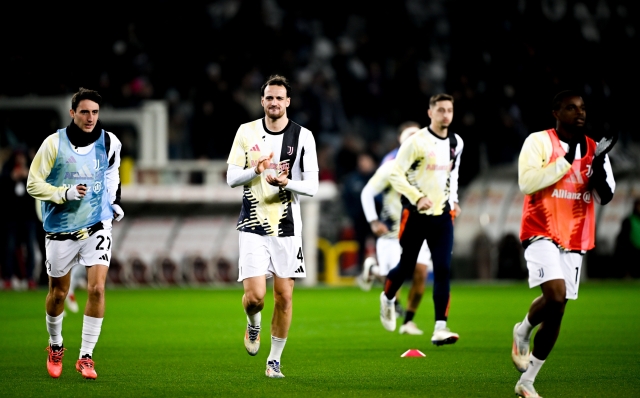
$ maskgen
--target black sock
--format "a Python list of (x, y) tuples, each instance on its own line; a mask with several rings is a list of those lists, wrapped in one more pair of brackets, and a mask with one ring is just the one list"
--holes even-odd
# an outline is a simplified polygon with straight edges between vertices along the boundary
[(411, 311), (406, 311), (405, 316), (404, 323), (402, 324), (406, 324), (412, 320), (415, 314), (415, 312)]

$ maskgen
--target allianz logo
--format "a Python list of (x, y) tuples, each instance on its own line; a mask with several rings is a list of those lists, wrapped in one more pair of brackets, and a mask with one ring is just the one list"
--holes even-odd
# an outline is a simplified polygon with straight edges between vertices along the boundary
[[(99, 181), (95, 181), (92, 185), (90, 189), (91, 190), (96, 194), (102, 191), (103, 187), (102, 183)], [(63, 187), (68, 189), (76, 185), (77, 184), (65, 184), (67, 183), (63, 184)]]
[(572, 192), (562, 189), (554, 189), (551, 196), (557, 198), (571, 200), (582, 200), (586, 203), (590, 203), (592, 200), (591, 192), (583, 192), (585, 193), (577, 192)]

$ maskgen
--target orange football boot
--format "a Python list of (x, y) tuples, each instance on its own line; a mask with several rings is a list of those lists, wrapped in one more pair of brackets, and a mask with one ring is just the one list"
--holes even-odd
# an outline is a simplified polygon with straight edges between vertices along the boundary
[(67, 349), (62, 346), (55, 346), (56, 348), (55, 350), (50, 344), (45, 350), (49, 352), (47, 362), (47, 368), (49, 375), (53, 378), (59, 378), (62, 372), (62, 359), (64, 355), (64, 351)]
[(76, 370), (81, 374), (83, 378), (93, 380), (97, 378), (97, 374), (94, 368), (94, 362), (89, 356), (78, 359), (76, 363)]

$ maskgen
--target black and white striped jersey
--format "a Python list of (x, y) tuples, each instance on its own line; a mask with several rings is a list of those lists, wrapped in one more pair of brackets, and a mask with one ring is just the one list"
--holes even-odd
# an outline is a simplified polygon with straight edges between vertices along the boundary
[(269, 169), (245, 184), (243, 188), (243, 202), (237, 226), (237, 230), (269, 236), (301, 236), (302, 227), (299, 195), (284, 188), (272, 186), (266, 182), (265, 176), (270, 173), (277, 174), (288, 173), (288, 178), (293, 181), (302, 181), (302, 172), (319, 172), (314, 136), (309, 130), (291, 121), (287, 125), (282, 131), (276, 133), (268, 130), (262, 118), (240, 126), (236, 134), (227, 163), (247, 169), (256, 167), (259, 158), (274, 153)]

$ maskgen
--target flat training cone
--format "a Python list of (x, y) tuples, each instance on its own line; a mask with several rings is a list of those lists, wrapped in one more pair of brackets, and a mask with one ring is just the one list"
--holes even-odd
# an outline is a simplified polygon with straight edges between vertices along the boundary
[(425, 357), (426, 355), (420, 351), (416, 349), (412, 349), (408, 350), (401, 355), (401, 357)]

